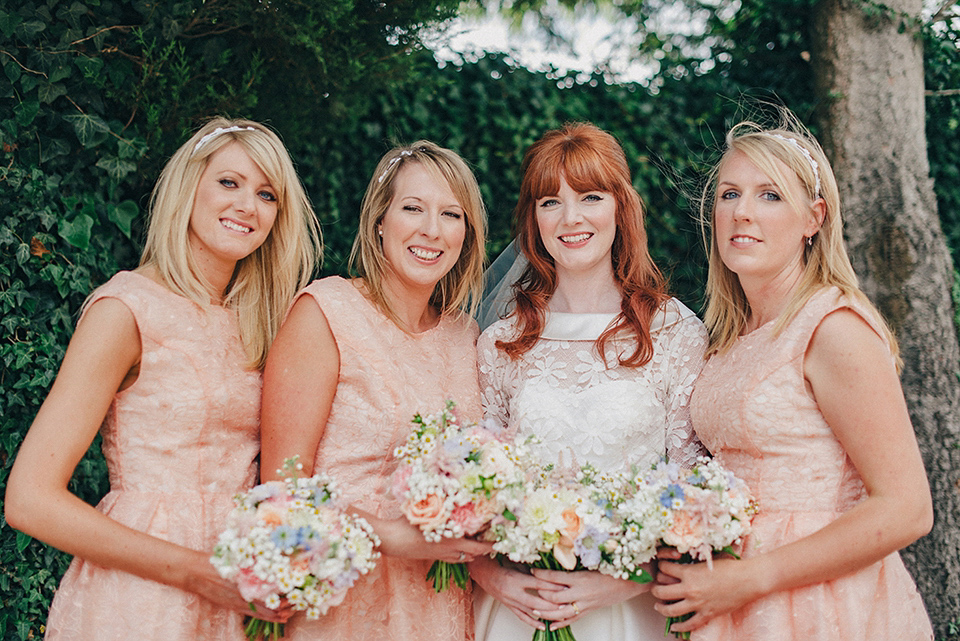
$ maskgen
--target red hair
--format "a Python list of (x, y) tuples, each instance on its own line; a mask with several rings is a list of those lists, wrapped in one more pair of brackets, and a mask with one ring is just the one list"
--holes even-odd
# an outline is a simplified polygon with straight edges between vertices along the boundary
[(515, 212), (518, 247), (530, 263), (513, 287), (519, 334), (511, 341), (497, 341), (496, 345), (512, 358), (517, 358), (532, 348), (542, 333), (548, 303), (556, 289), (557, 277), (554, 260), (547, 251), (540, 236), (536, 215), (536, 201), (542, 197), (559, 193), (561, 175), (575, 192), (604, 191), (612, 194), (616, 202), (616, 232), (612, 247), (613, 274), (622, 294), (621, 311), (614, 324), (603, 332), (596, 341), (596, 349), (602, 357), (607, 341), (622, 331), (636, 336), (638, 346), (631, 355), (617, 357), (622, 366), (637, 367), (645, 364), (654, 356), (650, 327), (653, 316), (668, 298), (665, 280), (649, 254), (643, 219), (643, 206), (639, 195), (633, 187), (625, 155), (620, 145), (612, 135), (588, 123), (572, 123), (547, 133), (526, 151), (521, 169), (523, 176)]

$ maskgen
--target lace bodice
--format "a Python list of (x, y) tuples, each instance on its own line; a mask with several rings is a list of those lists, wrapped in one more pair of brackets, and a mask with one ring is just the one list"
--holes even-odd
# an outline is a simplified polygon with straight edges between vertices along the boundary
[(517, 328), (513, 317), (493, 323), (482, 335), (478, 343), (479, 370), (485, 417), (516, 433), (537, 435), (542, 455), (550, 462), (573, 455), (578, 463), (590, 462), (605, 471), (614, 471), (632, 464), (647, 465), (665, 454), (682, 465), (689, 465), (703, 450), (692, 431), (688, 401), (701, 365), (706, 342), (706, 330), (694, 314), (674, 298), (653, 321), (653, 359), (642, 367), (633, 368), (617, 365), (617, 354), (632, 352), (633, 341), (622, 337), (608, 342), (604, 360), (597, 352), (594, 341), (614, 319), (616, 314), (582, 314), (548, 313), (541, 338), (532, 349), (514, 361), (496, 347), (496, 341), (513, 337)]

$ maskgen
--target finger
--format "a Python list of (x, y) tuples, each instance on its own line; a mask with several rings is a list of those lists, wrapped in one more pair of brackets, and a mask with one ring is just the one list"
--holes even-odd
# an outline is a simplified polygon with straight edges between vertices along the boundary
[(477, 556), (489, 554), (493, 551), (493, 543), (477, 541), (470, 539), (455, 539), (460, 542), (457, 547), (463, 552)]
[(547, 590), (540, 594), (540, 597), (558, 606), (567, 606), (577, 600), (572, 590), (567, 588), (560, 590), (553, 589)]
[(657, 555), (657, 559), (676, 560), (680, 559), (682, 555), (680, 553), (676, 548), (668, 547), (661, 547), (657, 549)]
[(654, 605), (654, 609), (665, 617), (679, 617), (694, 611), (694, 607), (685, 600), (681, 600), (673, 603), (667, 603), (659, 602)]
[(532, 575), (542, 580), (561, 586), (570, 587), (572, 584), (570, 580), (572, 573), (563, 571), (559, 571), (536, 568), (531, 569)]
[(546, 626), (544, 623), (533, 615), (521, 609), (510, 607), (511, 611), (516, 615), (519, 620), (526, 624), (539, 630), (545, 630)]
[(685, 565), (676, 563), (664, 561), (661, 561), (658, 565), (658, 574), (666, 574), (672, 577), (682, 578), (682, 573)]
[(708, 618), (699, 613), (695, 613), (693, 617), (684, 621), (673, 623), (670, 628), (671, 632), (688, 632), (693, 631), (701, 627), (707, 623)]

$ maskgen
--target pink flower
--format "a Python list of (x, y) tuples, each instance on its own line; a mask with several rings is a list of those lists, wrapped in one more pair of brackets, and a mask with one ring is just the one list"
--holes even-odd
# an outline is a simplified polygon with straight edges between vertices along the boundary
[(435, 494), (430, 494), (418, 501), (406, 501), (402, 507), (404, 515), (410, 523), (418, 527), (423, 531), (441, 527), (446, 519), (443, 498)]
[(285, 524), (287, 516), (287, 508), (284, 503), (271, 501), (264, 501), (257, 506), (257, 519), (268, 525), (277, 526)]
[(409, 490), (408, 481), (412, 473), (412, 466), (408, 465), (401, 465), (393, 476), (392, 483), (392, 492), (395, 497), (402, 498)]
[(477, 508), (473, 503), (467, 503), (469, 504), (456, 506), (453, 510), (451, 517), (452, 521), (463, 528), (464, 533), (468, 536), (475, 534), (480, 531), (489, 520), (489, 515), (478, 513)]
[(277, 586), (266, 582), (257, 577), (251, 570), (247, 569), (241, 570), (237, 580), (239, 592), (243, 598), (249, 602), (257, 600), (263, 600), (272, 595), (278, 592)]
[(467, 431), (466, 437), (472, 439), (481, 444), (496, 440), (495, 434), (488, 430), (478, 426), (474, 426)]

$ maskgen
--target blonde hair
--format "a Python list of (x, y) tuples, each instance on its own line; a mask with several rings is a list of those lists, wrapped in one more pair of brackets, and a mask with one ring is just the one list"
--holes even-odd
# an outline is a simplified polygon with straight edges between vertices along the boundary
[(442, 277), (435, 287), (430, 303), (443, 315), (463, 311), (473, 314), (482, 294), (483, 272), (485, 258), (486, 216), (479, 188), (472, 172), (463, 159), (454, 152), (427, 141), (421, 140), (408, 145), (394, 148), (381, 158), (368, 185), (361, 207), (358, 232), (350, 255), (350, 270), (363, 279), (370, 297), (398, 326), (402, 326), (384, 293), (384, 276), (388, 268), (378, 233), (378, 228), (394, 196), (394, 184), (401, 168), (407, 163), (418, 163), (436, 180), (447, 184), (465, 213), (466, 232), (460, 256), (453, 268)]
[[(881, 329), (899, 366), (897, 341), (879, 312), (860, 289), (844, 243), (839, 190), (831, 165), (818, 142), (789, 110), (780, 107), (780, 123), (775, 128), (765, 128), (755, 122), (745, 121), (737, 124), (726, 134), (724, 154), (708, 175), (700, 200), (700, 226), (709, 262), (706, 290), (707, 303), (703, 318), (710, 333), (709, 353), (726, 352), (743, 332), (750, 313), (749, 305), (737, 276), (722, 263), (716, 239), (712, 233), (718, 175), (725, 161), (735, 152), (740, 152), (782, 189), (785, 199), (798, 214), (821, 197), (825, 204), (825, 216), (818, 231), (812, 238), (812, 244), (805, 246), (801, 280), (774, 326), (774, 333), (782, 331), (815, 292), (825, 287), (835, 286), (848, 298), (858, 301), (873, 313), (873, 319)], [(786, 188), (791, 175), (783, 171), (783, 165), (795, 175), (803, 190), (802, 201), (798, 201), (795, 194)]]
[(237, 142), (262, 170), (276, 191), (277, 216), (269, 235), (259, 248), (238, 262), (222, 304), (237, 309), (240, 337), (252, 368), (262, 368), (269, 348), (276, 335), (285, 312), (296, 291), (308, 283), (321, 258), (322, 248), (319, 225), (287, 151), (278, 136), (262, 124), (244, 119), (232, 120), (218, 117), (209, 121), (175, 152), (165, 166), (151, 195), (148, 232), (139, 268), (155, 268), (169, 289), (203, 306), (210, 303), (209, 284), (198, 268), (189, 244), (189, 226), (197, 187), (210, 157), (225, 146)]

